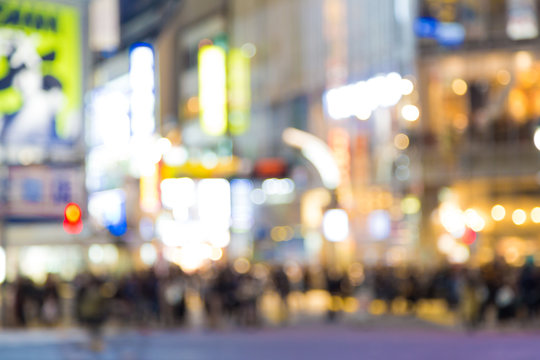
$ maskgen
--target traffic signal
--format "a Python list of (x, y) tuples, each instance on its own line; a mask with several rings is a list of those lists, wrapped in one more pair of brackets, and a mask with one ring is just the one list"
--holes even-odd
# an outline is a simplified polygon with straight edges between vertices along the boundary
[(70, 234), (78, 234), (82, 231), (83, 227), (82, 218), (82, 213), (80, 207), (75, 203), (70, 203), (66, 205), (64, 212), (64, 221), (63, 226), (65, 231)]

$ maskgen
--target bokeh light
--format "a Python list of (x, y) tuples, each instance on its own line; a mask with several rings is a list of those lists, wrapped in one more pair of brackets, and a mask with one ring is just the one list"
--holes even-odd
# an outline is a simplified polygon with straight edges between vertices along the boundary
[(453, 119), (453, 124), (456, 129), (460, 131), (462, 131), (466, 129), (468, 125), (469, 120), (467, 116), (468, 115), (466, 115), (462, 113), (457, 113)]
[(149, 243), (145, 243), (140, 247), (139, 254), (142, 262), (148, 266), (152, 266), (155, 262), (157, 259), (157, 252), (155, 246)]
[(437, 243), (437, 247), (441, 253), (445, 254), (449, 254), (453, 248), (456, 244), (456, 242), (454, 238), (449, 234), (446, 233), (441, 235), (438, 239)]
[(211, 251), (210, 259), (213, 261), (217, 261), (221, 259), (223, 255), (223, 251), (221, 248), (215, 247), (213, 248), (212, 249), (212, 253)]
[(462, 238), (462, 242), (467, 245), (471, 245), (472, 244), (476, 241), (477, 237), (477, 233), (474, 230), (470, 229), (466, 229), (464, 236)]
[(479, 232), (483, 230), (485, 226), (485, 221), (482, 217), (478, 212), (477, 210), (470, 208), (471, 209), (467, 209), (464, 213), (466, 225), (476, 232)]
[(518, 51), (515, 55), (515, 62), (518, 69), (522, 71), (524, 70), (528, 70), (531, 66), (533, 62), (533, 57), (531, 53), (527, 51)]
[(325, 236), (329, 241), (336, 242), (344, 241), (348, 237), (349, 233), (349, 222), (348, 215), (346, 211), (342, 209), (331, 209), (326, 211), (323, 217), (323, 232)]
[(403, 213), (408, 215), (415, 214), (419, 212), (421, 208), (421, 203), (418, 197), (413, 195), (409, 195), (402, 199), (401, 204), (401, 209)]
[(371, 212), (368, 216), (367, 220), (368, 226), (368, 230), (371, 236), (376, 240), (382, 240), (388, 238), (391, 232), (391, 218), (389, 212), (385, 210), (376, 210)]
[(517, 225), (521, 225), (525, 223), (527, 218), (526, 212), (522, 209), (516, 209), (512, 214), (512, 218), (513, 222)]
[(240, 274), (244, 274), (248, 272), (250, 270), (251, 266), (251, 265), (248, 259), (244, 258), (239, 258), (235, 260), (233, 264), (233, 267), (236, 272)]
[(414, 105), (408, 104), (410, 105), (406, 105), (402, 108), (401, 113), (404, 119), (411, 122), (418, 120), (420, 113), (419, 108)]
[(451, 263), (460, 264), (466, 263), (469, 260), (470, 254), (469, 248), (466, 245), (457, 243), (452, 249), (448, 255), (448, 259)]
[(540, 223), (540, 207), (536, 207), (532, 209), (531, 214), (531, 218), (534, 223)]
[(502, 69), (497, 72), (496, 77), (497, 81), (502, 85), (507, 85), (510, 83), (511, 79), (511, 74), (506, 70)]
[(506, 210), (505, 209), (502, 205), (498, 204), (494, 206), (493, 206), (491, 210), (491, 214), (492, 218), (496, 221), (499, 221), (503, 220), (506, 214)]
[(88, 252), (88, 257), (91, 262), (95, 264), (98, 264), (103, 262), (105, 257), (103, 246), (98, 244), (94, 244), (89, 247)]
[(535, 147), (540, 151), (540, 127), (537, 127), (534, 133), (534, 137), (533, 139)]
[(462, 79), (457, 78), (459, 79), (454, 79), (452, 82), (452, 90), (453, 90), (455, 94), (460, 95), (460, 96), (465, 94), (467, 92), (468, 88), (468, 86), (466, 82)]
[(400, 133), (394, 137), (394, 144), (396, 148), (400, 150), (404, 150), (408, 148), (410, 142), (409, 138), (406, 134)]
[(410, 95), (414, 90), (414, 85), (412, 81), (406, 78), (403, 78), (401, 81), (401, 91), (402, 95)]
[(368, 108), (363, 108), (358, 111), (355, 112), (355, 116), (360, 120), (364, 121), (369, 119), (371, 117), (372, 113), (372, 111)]
[(460, 238), (464, 235), (466, 227), (465, 224), (465, 220), (463, 212), (455, 205), (451, 203), (443, 203), (439, 210), (439, 217), (440, 221), (443, 226), (450, 234), (456, 238)]
[(244, 55), (250, 58), (254, 57), (256, 55), (257, 51), (256, 47), (254, 44), (250, 43), (246, 43), (242, 45), (241, 49)]

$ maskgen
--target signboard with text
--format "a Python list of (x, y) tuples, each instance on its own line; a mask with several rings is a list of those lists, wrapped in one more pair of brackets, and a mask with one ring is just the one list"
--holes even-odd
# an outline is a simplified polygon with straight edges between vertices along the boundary
[(62, 218), (66, 204), (72, 202), (82, 205), (86, 204), (84, 189), (80, 184), (84, 184), (84, 173), (82, 167), (15, 166), (9, 169), (9, 179), (6, 183), (2, 208), (7, 210), (5, 214), (8, 219), (17, 220), (53, 220)]

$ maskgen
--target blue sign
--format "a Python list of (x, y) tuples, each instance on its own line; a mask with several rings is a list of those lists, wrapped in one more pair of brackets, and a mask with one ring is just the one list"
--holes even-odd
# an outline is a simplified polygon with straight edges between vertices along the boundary
[(127, 230), (127, 220), (126, 213), (125, 202), (122, 202), (120, 206), (119, 216), (118, 218), (111, 221), (106, 222), (106, 226), (110, 233), (115, 236), (121, 236), (125, 234)]
[(439, 44), (443, 46), (449, 47), (453, 47), (461, 45), (465, 39), (465, 29), (462, 24), (456, 23), (439, 23), (436, 30), (436, 39)]
[(121, 236), (125, 234), (127, 230), (126, 203), (124, 190), (119, 189), (110, 190), (91, 194), (89, 200), (89, 210), (90, 214), (98, 223), (109, 231), (113, 236)]
[(466, 33), (464, 26), (462, 24), (455, 22), (442, 22), (435, 18), (431, 17), (420, 17), (416, 19), (414, 26), (415, 35), (421, 38), (431, 38), (436, 40), (441, 45), (447, 47), (453, 47), (461, 45), (464, 42)]
[(430, 17), (420, 17), (415, 20), (414, 26), (414, 31), (417, 36), (421, 38), (435, 38), (439, 22), (436, 18)]

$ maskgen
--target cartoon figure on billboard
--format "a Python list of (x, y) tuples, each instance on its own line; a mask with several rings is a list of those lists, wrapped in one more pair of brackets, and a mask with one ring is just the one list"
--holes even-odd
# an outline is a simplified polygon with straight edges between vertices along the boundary
[(31, 143), (37, 145), (45, 145), (55, 137), (55, 124), (56, 118), (64, 103), (64, 97), (61, 83), (56, 77), (42, 74), (42, 63), (48, 61), (53, 61), (55, 57), (55, 51), (42, 56), (37, 53), (36, 36), (29, 36), (21, 32), (16, 32), (10, 41), (1, 44), (0, 55), (6, 56), (8, 63), (8, 70), (6, 75), (0, 79), (0, 91), (12, 88), (20, 94), (22, 102), (19, 110), (4, 116), (0, 125), (2, 141), (7, 145)]
[(82, 124), (81, 111), (82, 95), (81, 76), (80, 24), (78, 9), (72, 6), (31, 0), (0, 0), (0, 145), (11, 147), (32, 146), (48, 149), (52, 145), (75, 145), (80, 139)]

